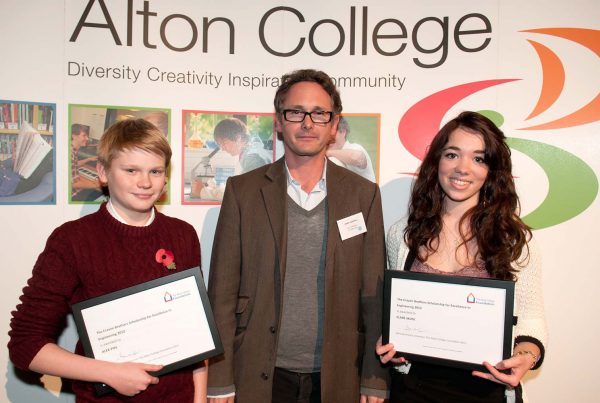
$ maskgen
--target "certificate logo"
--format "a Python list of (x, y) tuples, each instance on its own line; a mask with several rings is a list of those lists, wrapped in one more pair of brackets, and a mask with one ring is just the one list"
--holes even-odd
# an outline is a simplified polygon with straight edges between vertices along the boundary
[(171, 302), (171, 301), (186, 297), (191, 295), (191, 291), (189, 290), (185, 290), (180, 292), (174, 293), (168, 292), (170, 291), (165, 291), (163, 298), (166, 303)]
[(495, 305), (495, 301), (489, 299), (477, 298), (473, 293), (469, 293), (466, 299), (467, 303), (472, 304), (491, 305), (491, 306)]

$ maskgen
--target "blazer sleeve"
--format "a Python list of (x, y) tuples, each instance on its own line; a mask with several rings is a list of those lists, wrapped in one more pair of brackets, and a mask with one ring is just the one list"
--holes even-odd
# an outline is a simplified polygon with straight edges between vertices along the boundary
[(240, 211), (235, 192), (235, 182), (230, 178), (227, 183), (218, 219), (211, 258), (208, 288), (208, 294), (223, 347), (224, 354), (210, 361), (208, 383), (208, 392), (209, 396), (222, 395), (235, 391), (234, 380), (233, 346), (236, 327), (236, 318), (235, 314), (240, 281), (241, 261), (240, 218)]
[(381, 334), (381, 325), (383, 297), (383, 273), (385, 269), (385, 238), (384, 234), (381, 195), (378, 187), (376, 186), (366, 219), (367, 230), (363, 245), (362, 277), (361, 304), (361, 312), (365, 329), (365, 341), (361, 385), (361, 390), (374, 390), (387, 391), (389, 387), (389, 370), (382, 366), (374, 350), (376, 342)]

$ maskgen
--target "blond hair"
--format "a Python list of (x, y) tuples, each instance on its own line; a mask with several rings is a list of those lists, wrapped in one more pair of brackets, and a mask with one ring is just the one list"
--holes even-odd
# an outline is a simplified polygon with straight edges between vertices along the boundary
[(99, 162), (103, 165), (105, 169), (109, 169), (118, 152), (126, 150), (138, 149), (164, 157), (165, 161), (165, 169), (169, 166), (172, 153), (170, 146), (165, 136), (156, 126), (143, 119), (127, 119), (114, 124), (107, 129), (100, 140), (97, 153)]

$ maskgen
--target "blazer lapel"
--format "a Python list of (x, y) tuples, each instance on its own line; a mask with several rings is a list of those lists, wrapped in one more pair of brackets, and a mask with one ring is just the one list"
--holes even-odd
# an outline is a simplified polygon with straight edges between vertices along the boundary
[(269, 224), (275, 240), (278, 257), (281, 278), (283, 278), (285, 264), (287, 244), (287, 209), (286, 205), (287, 201), (287, 178), (285, 172), (284, 160), (282, 158), (270, 166), (265, 175), (270, 181), (261, 188), (262, 195), (269, 220)]
[(344, 217), (338, 217), (338, 212), (342, 206), (346, 202), (345, 198), (348, 197), (348, 190), (345, 185), (345, 176), (339, 167), (327, 159), (327, 191), (328, 213), (328, 232), (327, 241), (326, 264), (327, 269), (326, 274), (326, 279), (328, 283), (333, 277), (333, 264), (334, 253), (337, 246), (341, 241), (339, 230), (337, 224), (337, 220)]

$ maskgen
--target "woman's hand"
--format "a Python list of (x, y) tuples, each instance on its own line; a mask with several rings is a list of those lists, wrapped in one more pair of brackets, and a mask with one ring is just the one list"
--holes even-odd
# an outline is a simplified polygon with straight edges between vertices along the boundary
[(133, 396), (147, 389), (149, 385), (159, 383), (159, 378), (151, 375), (147, 372), (154, 372), (162, 369), (162, 365), (156, 365), (128, 362), (126, 363), (117, 363), (113, 364), (111, 369), (108, 373), (106, 378), (103, 382), (115, 389), (120, 394), (128, 396)]
[(381, 335), (376, 343), (375, 351), (380, 358), (381, 363), (385, 364), (390, 362), (396, 365), (404, 363), (408, 363), (408, 361), (403, 357), (394, 358), (396, 351), (391, 343), (382, 346), (382, 340)]
[[(535, 363), (533, 359), (530, 355), (517, 355), (500, 362), (494, 367), (490, 363), (486, 362), (483, 363), (489, 372), (489, 373), (474, 371), (471, 373), (475, 376), (499, 383), (505, 384), (514, 387), (518, 386), (522, 378)], [(509, 374), (501, 372), (500, 371), (509, 370)]]

